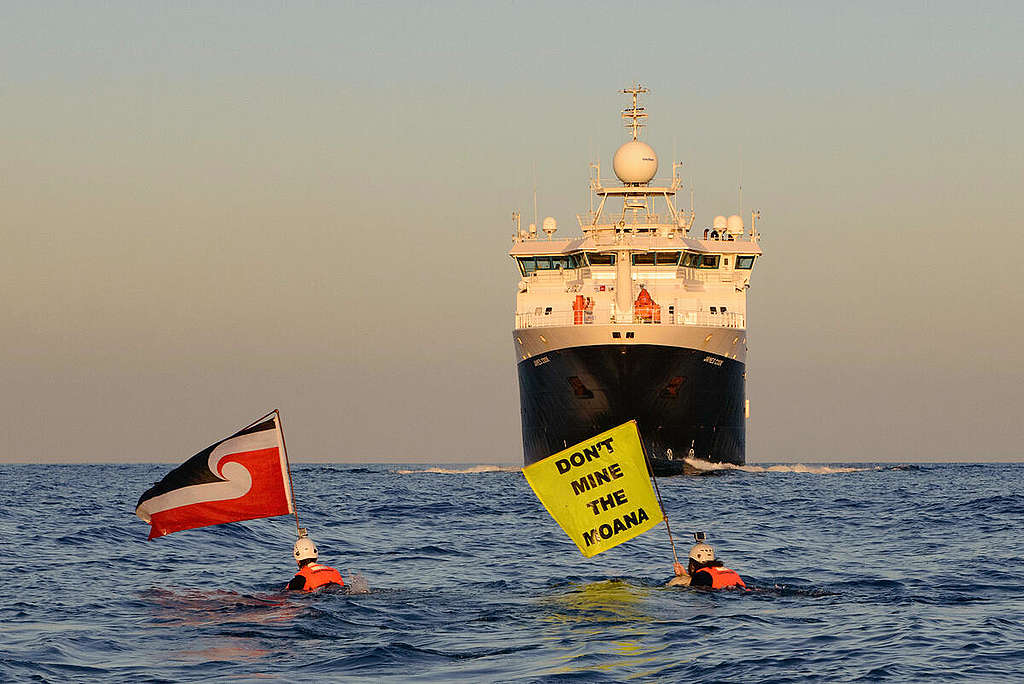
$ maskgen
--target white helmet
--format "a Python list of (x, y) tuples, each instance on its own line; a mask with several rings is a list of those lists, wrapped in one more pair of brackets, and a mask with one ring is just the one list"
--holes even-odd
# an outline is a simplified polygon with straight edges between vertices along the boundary
[(713, 547), (705, 543), (697, 543), (689, 550), (689, 558), (699, 563), (706, 563), (715, 560), (715, 553)]
[(314, 561), (318, 559), (318, 549), (310, 538), (306, 536), (301, 536), (295, 543), (293, 547), (293, 556), (297, 563), (306, 560), (310, 560)]

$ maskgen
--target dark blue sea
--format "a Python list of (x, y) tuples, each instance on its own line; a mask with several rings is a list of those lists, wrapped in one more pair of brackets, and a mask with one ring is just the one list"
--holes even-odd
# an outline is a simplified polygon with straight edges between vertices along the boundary
[(133, 516), (136, 499), (171, 465), (1, 465), (0, 479), (0, 681), (205, 681), (824, 682), (1024, 682), (1024, 464), (937, 465), (763, 466), (658, 481), (682, 555), (694, 529), (706, 530), (722, 559), (743, 576), (752, 591), (715, 593), (662, 586), (671, 576), (672, 558), (664, 525), (592, 559), (585, 559), (538, 503), (520, 471), (512, 467), (299, 465), (293, 467), (299, 516), (321, 549), (321, 560), (367, 580), (369, 594), (287, 595), (280, 590), (292, 575), (293, 519), (277, 518), (181, 532), (148, 542), (148, 526)]

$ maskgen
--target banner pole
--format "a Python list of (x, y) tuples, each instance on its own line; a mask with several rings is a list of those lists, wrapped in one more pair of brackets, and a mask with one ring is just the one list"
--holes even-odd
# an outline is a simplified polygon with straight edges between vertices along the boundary
[(302, 529), (300, 525), (295, 502), (293, 481), (287, 451), (283, 426), (283, 422), (280, 413), (278, 409), (275, 409), (271, 412), (277, 416), (278, 426), (280, 431), (283, 450), (286, 463), (286, 468), (288, 473), (290, 496), (297, 529), (297, 536), (302, 537)]
[(249, 424), (242, 429), (243, 431), (256, 425), (261, 423), (267, 418), (277, 413), (277, 410), (275, 409), (262, 416)]
[(656, 476), (654, 475), (652, 463), (647, 453), (642, 434), (640, 434), (639, 425), (637, 422), (637, 430), (644, 458), (648, 468), (650, 476), (654, 484), (656, 494), (663, 513), (663, 518), (669, 538), (675, 564), (678, 564), (678, 558), (674, 541), (671, 531), (667, 514), (660, 492)]

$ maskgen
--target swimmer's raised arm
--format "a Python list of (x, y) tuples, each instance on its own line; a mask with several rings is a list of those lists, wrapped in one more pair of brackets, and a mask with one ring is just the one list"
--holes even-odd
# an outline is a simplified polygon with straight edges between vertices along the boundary
[(677, 575), (667, 582), (667, 586), (689, 586), (691, 582), (691, 576), (685, 573)]

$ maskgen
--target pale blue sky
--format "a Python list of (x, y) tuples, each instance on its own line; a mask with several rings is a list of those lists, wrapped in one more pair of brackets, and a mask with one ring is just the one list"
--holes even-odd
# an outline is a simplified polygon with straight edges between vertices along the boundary
[(511, 327), (516, 270), (507, 258), (512, 208), (529, 213), (535, 167), (540, 209), (568, 229), (586, 205), (587, 162), (598, 155), (605, 165), (622, 138), (617, 90), (637, 79), (651, 87), (649, 140), (667, 167), (675, 153), (696, 185), (698, 224), (734, 211), (741, 154), (745, 211), (761, 209), (764, 252), (750, 290), (748, 392), (752, 405), (747, 454), (750, 461), (1021, 459), (1024, 304), (1020, 285), (1024, 96), (1024, 11), (1016, 3), (513, 3), (175, 3), (126, 3), (7, 3), (0, 7), (0, 281), (6, 302), (0, 322), (0, 405), (6, 418), (0, 460), (179, 460), (276, 405), (282, 409), (293, 459), (520, 462), (521, 450)]

